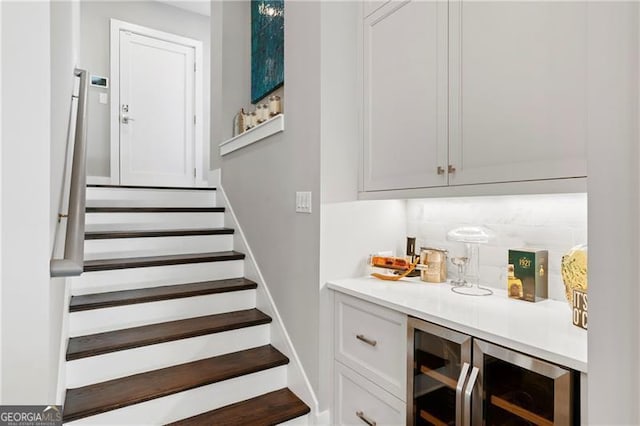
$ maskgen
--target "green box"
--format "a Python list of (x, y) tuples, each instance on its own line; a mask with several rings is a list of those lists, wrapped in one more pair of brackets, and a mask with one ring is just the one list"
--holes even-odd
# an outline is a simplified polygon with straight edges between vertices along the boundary
[[(509, 265), (513, 265), (514, 274), (514, 278), (508, 278), (508, 293), (509, 297), (533, 302), (548, 298), (548, 250), (542, 250), (521, 249), (513, 250), (510, 249), (508, 255)], [(516, 290), (519, 280), (522, 288), (520, 294)]]

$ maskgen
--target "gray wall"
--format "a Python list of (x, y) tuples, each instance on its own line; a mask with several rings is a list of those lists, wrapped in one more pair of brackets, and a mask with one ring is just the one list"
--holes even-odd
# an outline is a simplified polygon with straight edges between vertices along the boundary
[[(203, 137), (203, 146), (209, 146), (210, 88), (210, 18), (158, 2), (148, 0), (146, 1), (81, 1), (81, 29), (82, 39), (80, 53), (80, 65), (92, 74), (110, 77), (109, 40), (109, 19), (112, 18), (203, 41), (203, 60), (204, 64), (203, 81), (204, 120)], [(108, 104), (99, 104), (98, 99), (99, 93), (105, 90), (97, 88), (90, 88), (88, 111), (89, 117), (88, 176), (110, 176), (110, 136), (109, 126), (110, 110)]]
[[(232, 137), (233, 119), (241, 107), (248, 111), (253, 110), (250, 100), (251, 82), (250, 76), (251, 70), (250, 60), (251, 56), (251, 14), (249, 1), (235, 1), (213, 2), (212, 7), (212, 39), (213, 55), (220, 51), (219, 62), (220, 66), (212, 75), (212, 93), (211, 98), (216, 100), (212, 103), (212, 109), (219, 108), (218, 113), (214, 111), (212, 121), (211, 169), (221, 168), (221, 160), (218, 147), (219, 143)], [(224, 90), (216, 90), (215, 79), (219, 79), (219, 84), (224, 86)]]
[[(315, 206), (312, 214), (295, 214), (295, 191), (313, 191), (312, 205), (320, 206), (320, 104), (316, 101), (320, 95), (320, 2), (286, 2), (285, 9), (285, 96), (287, 105), (285, 131), (222, 158), (221, 162), (223, 185), (251, 247), (305, 370), (314, 388), (318, 390), (319, 236), (319, 209)], [(224, 28), (218, 29), (224, 45), (221, 62), (213, 65), (213, 74), (240, 73), (242, 77), (221, 81), (222, 96), (214, 101), (212, 123), (225, 108), (237, 109), (240, 105), (233, 105), (236, 99), (242, 104), (249, 103), (249, 86), (247, 76), (246, 57), (240, 58), (233, 43), (238, 41), (233, 35), (235, 25), (247, 27), (248, 1), (239, 4), (224, 2), (212, 11), (214, 27), (222, 21)], [(246, 33), (241, 31), (242, 45), (239, 49), (244, 49)], [(222, 14), (216, 22), (216, 10), (221, 10)], [(222, 140), (213, 140), (214, 147)]]

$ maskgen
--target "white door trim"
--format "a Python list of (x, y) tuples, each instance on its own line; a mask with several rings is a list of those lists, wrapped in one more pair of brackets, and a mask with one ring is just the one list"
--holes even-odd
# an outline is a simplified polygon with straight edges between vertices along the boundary
[(120, 31), (125, 31), (194, 48), (196, 69), (195, 74), (194, 112), (196, 119), (196, 125), (194, 131), (194, 162), (196, 170), (195, 186), (207, 186), (205, 173), (208, 169), (209, 155), (204, 156), (203, 133), (203, 43), (197, 40), (114, 19), (110, 19), (110, 74), (111, 78), (110, 93), (110, 183), (114, 185), (120, 184), (120, 140), (119, 136), (120, 126), (119, 120), (120, 90), (119, 72), (120, 66), (120, 48), (119, 35)]

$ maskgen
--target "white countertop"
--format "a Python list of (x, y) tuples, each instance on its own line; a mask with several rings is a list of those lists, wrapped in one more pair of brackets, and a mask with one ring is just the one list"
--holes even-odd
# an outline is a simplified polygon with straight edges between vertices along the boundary
[(460, 295), (452, 292), (449, 284), (434, 284), (422, 282), (417, 278), (406, 278), (396, 282), (386, 282), (370, 277), (353, 279), (333, 280), (327, 283), (329, 288), (440, 325), (543, 359), (583, 372), (587, 372), (587, 331), (572, 324), (572, 313), (568, 303), (550, 300), (533, 303), (507, 298), (506, 291), (494, 289), (494, 295), (480, 297)]

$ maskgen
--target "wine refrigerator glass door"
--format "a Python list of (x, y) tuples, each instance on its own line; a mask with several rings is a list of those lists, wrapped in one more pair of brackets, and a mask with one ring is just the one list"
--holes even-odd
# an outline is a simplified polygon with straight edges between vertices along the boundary
[[(465, 392), (465, 397), (473, 391), (473, 425), (483, 425), (487, 426), (498, 425), (538, 425), (545, 426), (574, 424), (573, 387), (573, 378), (572, 371), (538, 359), (476, 339), (473, 344), (473, 354), (474, 364), (479, 370), (477, 384), (473, 390), (473, 383), (466, 385), (469, 392)], [(464, 403), (469, 404), (467, 397)]]
[(463, 387), (471, 367), (471, 337), (448, 329), (413, 318), (409, 318), (408, 325), (408, 355), (407, 424), (411, 426), (446, 425), (462, 425), (462, 397)]

